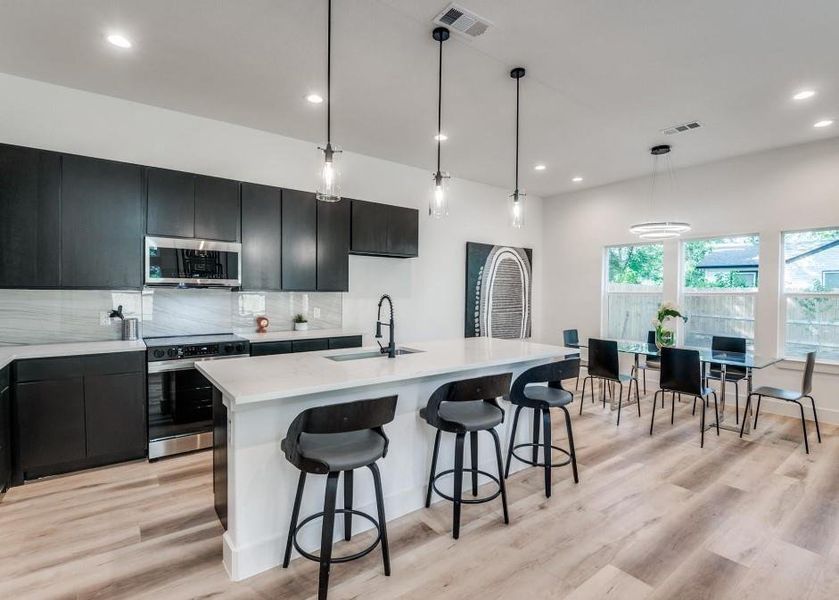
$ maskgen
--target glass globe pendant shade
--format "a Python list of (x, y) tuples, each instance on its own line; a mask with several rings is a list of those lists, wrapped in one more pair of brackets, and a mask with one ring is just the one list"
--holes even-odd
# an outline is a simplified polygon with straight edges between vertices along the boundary
[(448, 203), (449, 191), (448, 187), (449, 175), (439, 171), (434, 174), (433, 179), (432, 191), (429, 204), (429, 215), (433, 218), (441, 218), (448, 215)]
[(517, 228), (523, 227), (525, 222), (525, 204), (526, 194), (518, 190), (510, 195), (510, 215), (512, 227)]
[(318, 185), (316, 196), (319, 201), (328, 202), (337, 202), (341, 200), (340, 172), (340, 163), (339, 158), (341, 151), (336, 149), (329, 142), (325, 148), (320, 148), (322, 161), (318, 181)]

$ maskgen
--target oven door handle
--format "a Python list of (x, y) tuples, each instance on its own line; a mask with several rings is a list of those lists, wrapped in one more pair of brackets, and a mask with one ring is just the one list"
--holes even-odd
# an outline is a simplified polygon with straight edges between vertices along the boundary
[(148, 362), (146, 371), (150, 374), (193, 369), (198, 362), (236, 358), (248, 357), (248, 354), (242, 354), (240, 355), (229, 355), (218, 357), (194, 358)]

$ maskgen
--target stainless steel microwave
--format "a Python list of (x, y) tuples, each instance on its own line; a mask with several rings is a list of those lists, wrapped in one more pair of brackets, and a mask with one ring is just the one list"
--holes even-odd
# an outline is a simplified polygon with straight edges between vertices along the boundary
[(156, 285), (190, 287), (237, 287), (241, 285), (241, 244), (237, 243), (205, 240), (153, 237), (145, 237), (145, 285)]

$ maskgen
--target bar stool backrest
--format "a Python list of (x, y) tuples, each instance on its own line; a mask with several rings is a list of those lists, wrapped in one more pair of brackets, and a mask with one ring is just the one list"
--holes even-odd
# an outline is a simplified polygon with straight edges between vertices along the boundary
[(443, 402), (483, 401), (492, 404), (502, 411), (496, 399), (509, 394), (512, 377), (512, 373), (503, 373), (445, 383), (436, 390), (430, 397), (425, 410), (425, 419), (432, 426), (438, 427), (444, 423), (438, 414), (440, 406)]
[(663, 390), (679, 392), (696, 396), (702, 396), (702, 381), (699, 351), (694, 350), (665, 347), (661, 348), (661, 361), (660, 388)]
[(604, 340), (589, 338), (589, 362), (588, 371), (589, 375), (614, 380), (619, 380), (620, 371), (617, 342), (612, 340)]
[[(744, 354), (746, 353), (746, 339), (741, 337), (712, 336), (712, 340), (711, 347), (712, 351), (730, 352)], [(730, 365), (726, 366), (727, 373), (746, 374), (746, 368)], [(710, 363), (710, 369), (715, 370), (721, 370), (721, 365), (718, 363)]]
[(548, 383), (550, 387), (562, 389), (561, 380), (575, 378), (579, 375), (580, 358), (569, 358), (530, 368), (516, 378), (510, 391), (510, 400), (515, 404), (525, 400), (524, 390), (527, 385), (535, 383)]
[(319, 406), (304, 410), (294, 419), (288, 429), (284, 451), (289, 461), (300, 469), (305, 460), (299, 453), (300, 434), (337, 434), (370, 429), (381, 435), (385, 441), (385, 455), (387, 451), (388, 441), (382, 426), (394, 420), (397, 395), (385, 397)]
[(816, 351), (807, 352), (802, 384), (802, 396), (806, 396), (810, 394), (812, 390), (812, 379), (815, 365)]
[(563, 331), (563, 338), (565, 346), (574, 348), (579, 346), (579, 337), (577, 329), (569, 329)]

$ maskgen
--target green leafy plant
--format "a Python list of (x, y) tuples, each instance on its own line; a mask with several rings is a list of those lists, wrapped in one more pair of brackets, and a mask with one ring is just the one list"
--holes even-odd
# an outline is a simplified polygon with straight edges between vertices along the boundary
[(302, 314), (296, 314), (293, 320), (294, 323), (307, 323), (307, 321), (306, 317)]
[(689, 319), (681, 314), (680, 310), (675, 304), (668, 302), (664, 302), (659, 305), (656, 317), (651, 324), (655, 327), (656, 342), (658, 346), (671, 346), (675, 344), (675, 331), (666, 327), (666, 323), (671, 319), (680, 318), (685, 322)]

